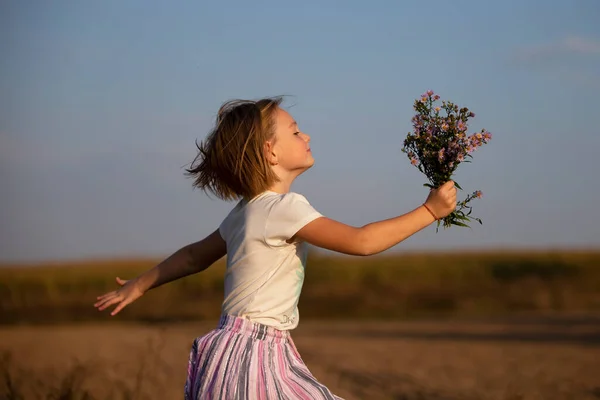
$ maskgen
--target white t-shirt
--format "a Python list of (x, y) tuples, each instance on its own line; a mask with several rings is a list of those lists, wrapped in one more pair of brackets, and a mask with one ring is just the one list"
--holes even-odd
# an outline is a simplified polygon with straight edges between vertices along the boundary
[(286, 242), (304, 226), (322, 215), (311, 206), (304, 196), (296, 193), (279, 194), (268, 190), (249, 201), (242, 200), (237, 204), (220, 225), (219, 231), (227, 246), (227, 268), (225, 276), (225, 295), (222, 309), (222, 313), (246, 318), (252, 321), (283, 330), (293, 329), (298, 325), (299, 315), (297, 307), (304, 279), (307, 251), (307, 244), (299, 241)]

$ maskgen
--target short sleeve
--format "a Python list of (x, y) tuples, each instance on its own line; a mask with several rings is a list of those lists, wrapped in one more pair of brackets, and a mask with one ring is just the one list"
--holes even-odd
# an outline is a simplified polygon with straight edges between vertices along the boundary
[(230, 233), (232, 222), (232, 217), (241, 207), (243, 202), (239, 201), (236, 205), (229, 213), (224, 219), (221, 223), (218, 228), (218, 230), (222, 239), (227, 242), (228, 239), (230, 235)]
[(272, 207), (268, 216), (265, 228), (265, 240), (268, 245), (275, 247), (285, 245), (287, 240), (294, 236), (298, 231), (310, 222), (322, 216), (322, 214), (315, 210), (305, 197), (296, 193), (287, 193), (277, 202)]
[(218, 229), (220, 235), (223, 240), (226, 241), (227, 239), (227, 233), (226, 235), (227, 229), (227, 218), (225, 218), (219, 226)]

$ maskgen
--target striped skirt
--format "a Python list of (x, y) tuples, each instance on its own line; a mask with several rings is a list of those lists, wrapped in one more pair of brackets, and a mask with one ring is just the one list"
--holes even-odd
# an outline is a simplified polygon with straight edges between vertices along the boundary
[(334, 395), (312, 375), (302, 360), (288, 331), (283, 331), (234, 316), (222, 316), (218, 328), (195, 340), (190, 353), (187, 378), (185, 385), (185, 400), (218, 399), (252, 400), (283, 399), (338, 400), (342, 398)]

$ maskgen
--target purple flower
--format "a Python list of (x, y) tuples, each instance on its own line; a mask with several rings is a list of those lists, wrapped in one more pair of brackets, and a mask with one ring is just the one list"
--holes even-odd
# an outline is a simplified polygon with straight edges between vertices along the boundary
[[(456, 167), (470, 157), (472, 153), (491, 139), (492, 135), (483, 128), (479, 133), (468, 134), (468, 119), (476, 115), (465, 107), (460, 107), (450, 101), (440, 100), (440, 96), (436, 94), (431, 90), (427, 90), (414, 103), (415, 114), (411, 119), (414, 129), (406, 135), (402, 151), (408, 155), (409, 160), (412, 165), (418, 167), (421, 172), (425, 173), (431, 182), (440, 182), (447, 179), (453, 174)], [(483, 196), (479, 190), (470, 194), (465, 201), (458, 203), (461, 211), (469, 200)], [(454, 220), (450, 219), (444, 221), (444, 227), (452, 225)], [(442, 107), (432, 104), (439, 100), (441, 101)], [(443, 108), (444, 114), (440, 114)]]

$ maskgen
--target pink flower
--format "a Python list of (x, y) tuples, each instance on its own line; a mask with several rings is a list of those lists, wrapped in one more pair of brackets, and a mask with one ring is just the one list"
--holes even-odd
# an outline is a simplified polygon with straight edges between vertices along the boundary
[(447, 123), (443, 123), (441, 127), (443, 131), (444, 130), (445, 131), (449, 129), (449, 125)]
[(478, 190), (478, 191), (475, 192), (475, 196), (478, 198), (481, 198), (482, 196), (482, 192)]
[(415, 158), (411, 158), (411, 163), (414, 167), (415, 166), (418, 164), (418, 160)]
[(438, 112), (442, 109), (439, 107), (435, 107), (434, 111), (435, 110), (437, 112)]

